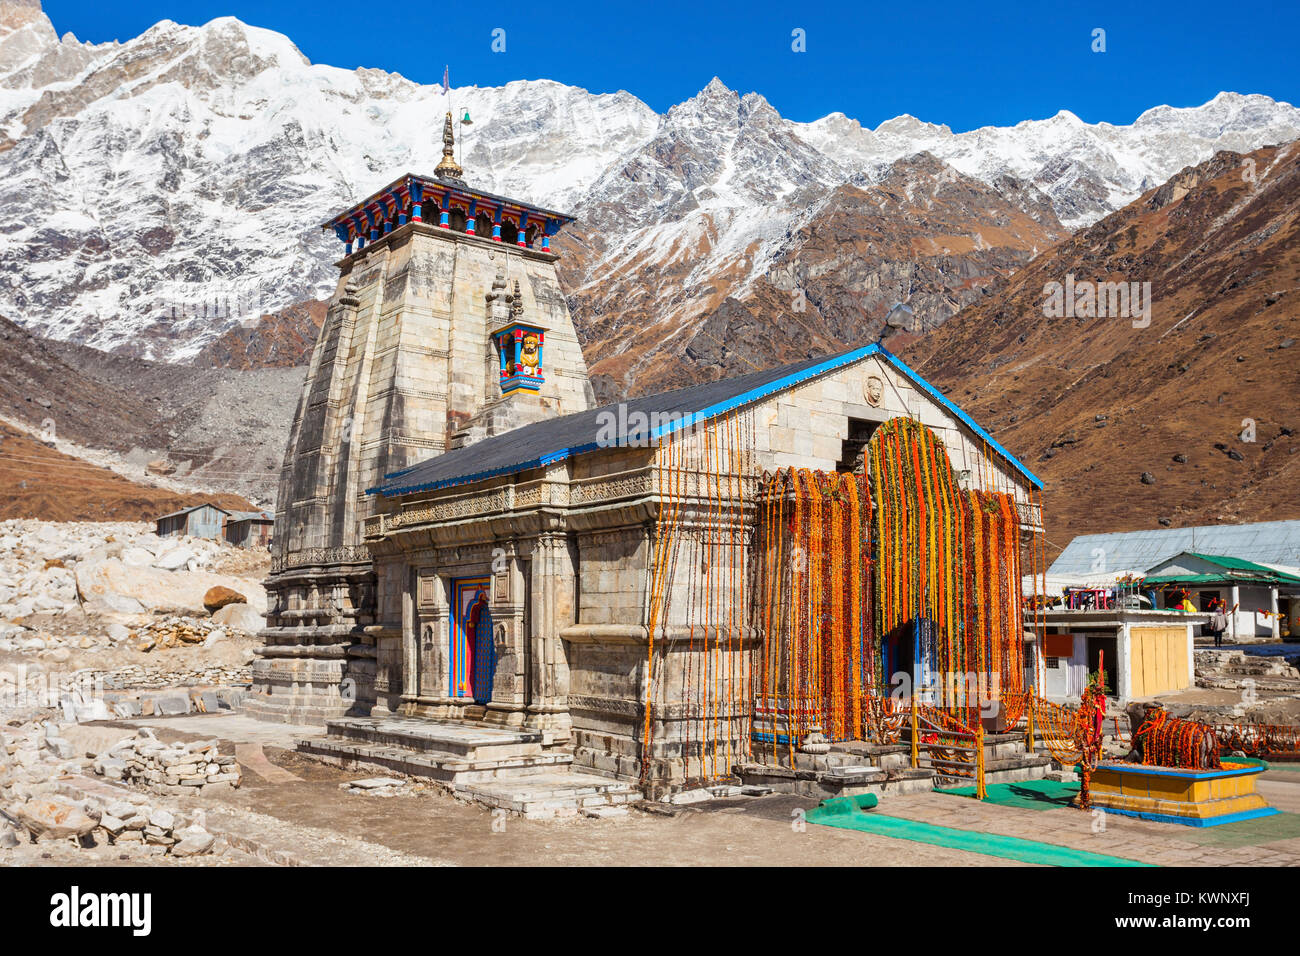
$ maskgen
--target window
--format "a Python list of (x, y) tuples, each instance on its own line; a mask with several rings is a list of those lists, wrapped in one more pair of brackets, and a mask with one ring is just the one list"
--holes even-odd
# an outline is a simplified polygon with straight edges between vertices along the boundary
[(1060, 658), (1053, 656), (1045, 658), (1045, 668), (1055, 670), (1060, 668)]
[(871, 436), (881, 423), (876, 421), (871, 421), (854, 418), (848, 418), (848, 437), (842, 441), (842, 456), (836, 467), (836, 471), (841, 473), (862, 474), (865, 470), (865, 450)]

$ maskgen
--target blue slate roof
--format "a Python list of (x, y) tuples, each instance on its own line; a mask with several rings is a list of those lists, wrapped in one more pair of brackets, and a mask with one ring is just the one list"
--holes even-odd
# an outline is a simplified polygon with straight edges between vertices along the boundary
[[(625, 401), (628, 429), (620, 433), (620, 444), (648, 446), (677, 430), (690, 427), (877, 354), (966, 425), (1037, 489), (1043, 483), (961, 410), (884, 347), (874, 344), (844, 352)], [(384, 482), (366, 492), (394, 496), (443, 488), (535, 468), (603, 447), (597, 438), (601, 423), (619, 406), (611, 405), (532, 424), (443, 454), (402, 470), (385, 475)], [(635, 427), (644, 415), (644, 427)]]

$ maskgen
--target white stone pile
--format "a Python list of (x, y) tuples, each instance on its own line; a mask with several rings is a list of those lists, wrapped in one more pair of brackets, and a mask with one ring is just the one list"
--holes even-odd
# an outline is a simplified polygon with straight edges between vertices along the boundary
[(1248, 651), (1197, 649), (1195, 653), (1196, 686), (1208, 688), (1242, 690), (1249, 688), (1259, 692), (1292, 694), (1300, 692), (1300, 671), (1295, 664), (1300, 660), (1294, 656), (1289, 659), (1280, 655), (1266, 655), (1252, 654)]
[(152, 663), (147, 665), (131, 664), (107, 670), (94, 670), (85, 672), (92, 679), (101, 678), (106, 689), (134, 688), (139, 689), (157, 689), (183, 687), (244, 685), (249, 683), (250, 671), (248, 666), (222, 665), (199, 666), (187, 668)]
[(147, 524), (135, 522), (52, 522), (22, 519), (0, 522), (0, 618), (26, 617), (41, 611), (56, 613), (77, 607), (76, 564), (112, 558), (132, 567), (151, 567), (166, 571), (199, 570), (210, 566), (221, 546), (218, 542), (186, 537), (158, 538)]
[(241, 782), (241, 770), (234, 756), (220, 755), (218, 741), (166, 744), (158, 740), (152, 728), (140, 728), (134, 736), (123, 740), (95, 758), (91, 766), (94, 772), (110, 779), (148, 788), (172, 795), (183, 795), (238, 788)]
[[(85, 667), (102, 655), (105, 670), (136, 654), (191, 648), (228, 648), (211, 656), (212, 663), (231, 673), (192, 676), (203, 684), (245, 682), (256, 633), (264, 626), (265, 592), (260, 583), (268, 560), (266, 553), (235, 548), (227, 543), (187, 537), (158, 538), (149, 524), (126, 522), (49, 522), (30, 520), (0, 521), (0, 670), (16, 662), (15, 654), (29, 667)], [(206, 599), (211, 592), (245, 599), (216, 606)], [(188, 679), (177, 676), (159, 683), (183, 684)]]
[[(217, 849), (215, 837), (203, 827), (204, 810), (180, 811), (160, 806), (143, 794), (105, 795), (91, 793), (71, 796), (79, 790), (66, 784), (101, 758), (77, 754), (72, 742), (62, 736), (64, 728), (53, 721), (31, 721), (18, 728), (0, 730), (0, 865), (4, 864), (6, 851), (12, 851), (27, 843), (50, 843), (70, 840), (83, 849), (112, 846), (125, 855), (189, 857), (205, 855)], [(211, 758), (210, 744), (204, 743), (192, 756)]]
[[(147, 616), (170, 614), (205, 620), (210, 617), (202, 598), (212, 586), (228, 587), (246, 597), (249, 607), (231, 609), (213, 620), (223, 627), (251, 631), (261, 627), (258, 616), (265, 608), (265, 594), (258, 580), (262, 573), (250, 565), (256, 556), (223, 542), (185, 536), (159, 538), (148, 524), (127, 522), (51, 522), (17, 519), (0, 522), (0, 651), (42, 651), (52, 644), (86, 649), (130, 641), (135, 624)], [(237, 569), (234, 575), (217, 570), (229, 566)]]

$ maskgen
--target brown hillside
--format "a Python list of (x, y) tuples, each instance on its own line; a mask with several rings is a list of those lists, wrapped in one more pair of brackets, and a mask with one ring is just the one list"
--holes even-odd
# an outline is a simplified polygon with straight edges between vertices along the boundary
[(254, 506), (238, 495), (224, 494), (209, 495), (181, 494), (134, 482), (111, 471), (63, 454), (25, 433), (0, 423), (0, 519), (25, 518), (66, 521), (145, 520), (203, 501), (211, 501), (230, 510), (254, 510)]
[[(1046, 482), (1048, 536), (1056, 550), (1079, 533), (1300, 517), (1300, 347), (1300, 143), (1247, 154), (1221, 152), (1049, 251), (938, 329), (902, 348), (905, 360), (964, 407)], [(1044, 314), (1046, 284), (1064, 282), (1068, 274), (1077, 280), (1151, 282), (1150, 327), (1136, 328), (1129, 317), (1050, 318)], [(1241, 439), (1246, 419), (1254, 421), (1255, 441)]]

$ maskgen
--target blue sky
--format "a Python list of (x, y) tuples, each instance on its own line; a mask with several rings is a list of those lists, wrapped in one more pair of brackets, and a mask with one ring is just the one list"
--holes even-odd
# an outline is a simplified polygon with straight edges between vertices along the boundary
[[(1050, 116), (1065, 108), (1090, 122), (1128, 123), (1154, 105), (1197, 106), (1222, 90), (1266, 94), (1295, 104), (1300, 94), (1295, 42), (1300, 33), (1300, 4), (1178, 2), (990, 4), (971, 2), (789, 4), (755, 0), (741, 4), (588, 2), (468, 3), (209, 0), (45, 0), (43, 7), (60, 33), (71, 30), (82, 40), (129, 39), (163, 18), (196, 25), (226, 14), (287, 34), (314, 63), (384, 68), (422, 82), (437, 82), (449, 63), (453, 85), (498, 85), (513, 79), (549, 78), (601, 93), (626, 88), (660, 112), (696, 93), (715, 75), (740, 92), (759, 91), (787, 118), (807, 121), (839, 110), (871, 126), (904, 112), (960, 130)], [(804, 30), (807, 52), (793, 52), (792, 31)], [(493, 52), (493, 30), (504, 30), (505, 52)], [(1105, 52), (1092, 52), (1096, 29), (1105, 30)]]

